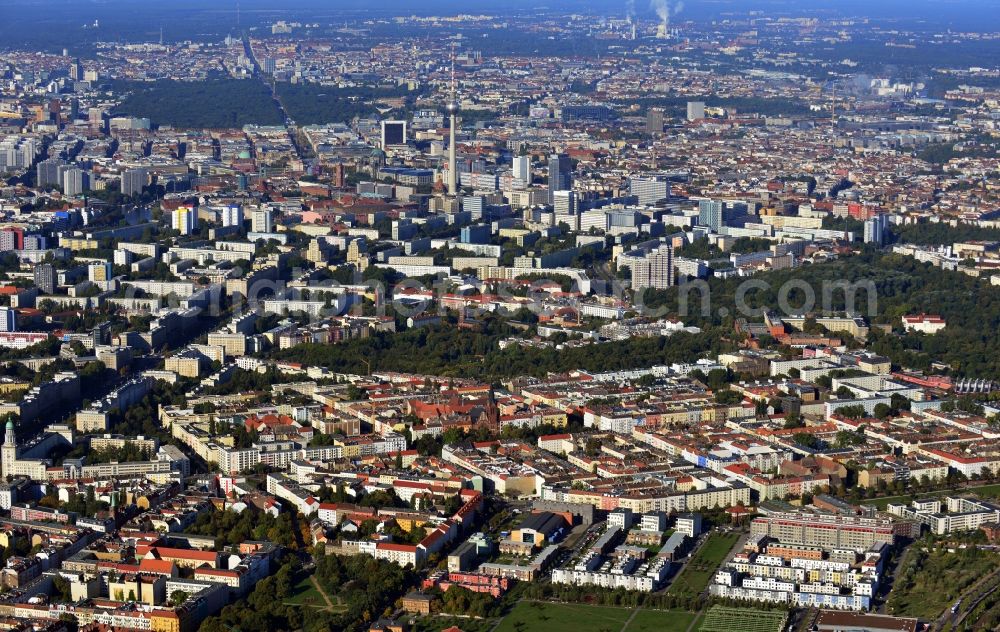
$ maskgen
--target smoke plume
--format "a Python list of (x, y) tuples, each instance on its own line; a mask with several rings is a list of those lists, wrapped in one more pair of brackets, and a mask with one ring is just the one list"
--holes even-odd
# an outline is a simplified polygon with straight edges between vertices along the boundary
[(675, 16), (683, 10), (684, 6), (683, 1), (678, 1), (672, 8), (668, 0), (651, 0), (650, 6), (656, 13), (664, 27), (669, 26), (671, 16)]

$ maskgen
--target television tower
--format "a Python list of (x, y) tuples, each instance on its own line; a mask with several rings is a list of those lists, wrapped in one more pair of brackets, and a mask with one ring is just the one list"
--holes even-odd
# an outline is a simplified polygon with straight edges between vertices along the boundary
[(451, 63), (451, 79), (450, 96), (446, 108), (450, 117), (450, 138), (448, 158), (449, 162), (448, 185), (448, 195), (452, 197), (457, 197), (457, 165), (456, 134), (457, 116), (459, 109), (459, 103), (456, 97), (455, 74), (455, 57), (453, 48)]
[(831, 100), (831, 127), (836, 129), (836, 107), (837, 103), (836, 98), (836, 82), (834, 81), (832, 85)]

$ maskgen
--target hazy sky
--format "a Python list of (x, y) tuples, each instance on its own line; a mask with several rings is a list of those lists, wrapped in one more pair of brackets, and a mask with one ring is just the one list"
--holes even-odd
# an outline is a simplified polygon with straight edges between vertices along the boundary
[[(683, 12), (699, 17), (731, 11), (752, 9), (785, 13), (801, 13), (814, 10), (884, 16), (915, 16), (992, 17), (983, 14), (1000, 10), (1000, 0), (692, 0), (684, 2)], [(368, 0), (240, 0), (241, 8), (246, 11), (261, 9), (299, 9), (313, 7), (327, 11), (338, 8), (354, 10), (371, 9), (400, 13), (437, 11), (466, 12), (474, 9), (495, 12), (511, 9), (534, 9), (545, 7), (598, 9), (611, 13), (625, 13), (627, 0), (470, 0), (379, 0), (375, 2)], [(223, 9), (235, 6), (237, 0), (177, 0), (167, 3), (160, 3), (153, 0), (3, 0), (0, 4), (0, 16), (16, 19), (19, 12), (31, 13), (39, 9), (50, 10), (53, 5), (76, 9), (62, 14), (68, 19), (85, 15), (92, 9), (101, 12), (110, 8), (175, 9)], [(651, 12), (649, 0), (634, 0), (637, 12)]]
[[(136, 33), (158, 32), (161, 27), (174, 31), (168, 35), (179, 36), (186, 31), (196, 34), (235, 23), (236, 0), (11, 0), (0, 0), (0, 48), (6, 43), (15, 46), (41, 41), (51, 48), (60, 38), (68, 40), (82, 37), (90, 42), (99, 37), (118, 36), (130, 41)], [(865, 16), (876, 18), (901, 18), (911, 22), (919, 21), (937, 27), (986, 31), (1000, 30), (1000, 0), (683, 0), (683, 7), (676, 19), (704, 21), (754, 9), (770, 15)], [(319, 21), (330, 23), (342, 10), (347, 17), (357, 19), (359, 10), (376, 14), (448, 14), (479, 11), (492, 14), (515, 11), (571, 10), (621, 16), (626, 14), (629, 0), (418, 0), (239, 0), (243, 27), (281, 17), (307, 18), (314, 13)], [(632, 4), (640, 17), (654, 17), (649, 0), (634, 0)], [(103, 33), (81, 33), (81, 25), (92, 23), (96, 18), (104, 25)], [(680, 0), (668, 0), (674, 7)]]

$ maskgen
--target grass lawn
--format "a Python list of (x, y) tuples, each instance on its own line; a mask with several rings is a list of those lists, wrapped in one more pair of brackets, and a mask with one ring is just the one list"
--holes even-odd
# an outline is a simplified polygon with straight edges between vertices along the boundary
[[(913, 496), (893, 496), (867, 500), (859, 501), (859, 504), (876, 506), (880, 510), (885, 510), (889, 503), (897, 504), (901, 503), (908, 504), (913, 500)], [(934, 493), (930, 493), (925, 496), (934, 496)]]
[(286, 600), (286, 603), (301, 606), (306, 606), (325, 607), (325, 602), (321, 594), (311, 580), (312, 576), (310, 575), (305, 577), (294, 586), (292, 592), (292, 596)]
[(292, 587), (292, 596), (284, 602), (290, 605), (318, 608), (333, 612), (341, 612), (347, 609), (338, 597), (333, 595), (328, 595), (329, 599), (329, 604), (312, 580), (312, 574), (305, 577)]
[(693, 559), (689, 561), (681, 572), (674, 580), (667, 591), (672, 594), (685, 595), (696, 595), (700, 593), (707, 587), (720, 564), (739, 539), (737, 534), (713, 533), (697, 553)]
[[(583, 604), (560, 604), (520, 601), (503, 620), (494, 632), (533, 632), (539, 630), (546, 632), (619, 632), (631, 614), (631, 609), (625, 608), (587, 605)], [(672, 628), (657, 628), (667, 630)]]
[(634, 618), (624, 632), (686, 632), (698, 614), (685, 611), (665, 611), (643, 610), (636, 614)]
[(726, 556), (739, 539), (739, 534), (728, 533), (726, 534), (713, 534), (699, 551), (696, 559), (706, 561), (718, 566)]

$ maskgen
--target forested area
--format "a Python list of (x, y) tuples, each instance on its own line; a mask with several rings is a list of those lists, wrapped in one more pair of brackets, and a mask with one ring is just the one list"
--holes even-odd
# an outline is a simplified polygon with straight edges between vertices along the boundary
[(324, 555), (318, 550), (316, 557), (315, 579), (325, 593), (336, 598), (345, 608), (339, 613), (287, 603), (293, 592), (296, 564), (288, 560), (275, 575), (260, 581), (245, 601), (226, 606), (219, 615), (207, 618), (201, 625), (201, 632), (221, 632), (235, 630), (262, 632), (270, 630), (296, 630), (313, 631), (342, 630), (348, 632), (368, 630), (370, 624), (393, 609), (396, 600), (402, 597), (415, 580), (413, 571), (384, 560), (378, 560), (366, 555), (346, 557)]
[(975, 241), (979, 240), (992, 241), (1000, 241), (1000, 229), (984, 227), (961, 223), (954, 226), (946, 223), (925, 223), (895, 226), (891, 229), (896, 240), (902, 243), (908, 243), (918, 245), (950, 245), (956, 242)]
[[(763, 284), (744, 293), (744, 304), (749, 309), (776, 308), (782, 295), (793, 313), (807, 306), (803, 290), (793, 286), (805, 283), (816, 298), (811, 311), (844, 314), (852, 294), (854, 312), (875, 324), (889, 324), (896, 329), (890, 334), (873, 327), (868, 349), (887, 356), (900, 367), (928, 370), (935, 361), (945, 364), (955, 376), (1000, 379), (1000, 287), (962, 273), (942, 270), (909, 257), (869, 250), (848, 259), (755, 275), (753, 282)], [(649, 315), (680, 318), (684, 323), (704, 329), (700, 334), (679, 333), (667, 338), (640, 338), (561, 349), (510, 347), (500, 351), (497, 342), (519, 333), (497, 316), (486, 317), (481, 332), (469, 332), (450, 326), (381, 334), (336, 345), (307, 344), (273, 353), (277, 359), (322, 366), (336, 372), (364, 372), (368, 370), (388, 370), (497, 380), (518, 376), (538, 376), (574, 368), (600, 372), (691, 361), (731, 348), (734, 343), (733, 320), (741, 315), (736, 299), (745, 278), (709, 280), (707, 310), (702, 311), (702, 291), (692, 286), (645, 291), (638, 297)], [(916, 313), (940, 314), (949, 324), (942, 332), (932, 336), (902, 331), (900, 316)], [(835, 287), (843, 282), (857, 287), (849, 293)], [(875, 290), (869, 303), (869, 287)], [(759, 314), (748, 319), (760, 321)]]
[(1000, 51), (1000, 45), (994, 40), (972, 40), (937, 42), (929, 39), (915, 46), (888, 46), (885, 41), (875, 37), (853, 39), (849, 42), (841, 42), (828, 47), (817, 48), (816, 55), (829, 60), (838, 60), (849, 58), (856, 63), (856, 71), (874, 73), (882, 72), (889, 64), (897, 69), (900, 77), (924, 80), (933, 68), (974, 66), (982, 59), (994, 58)]
[(301, 529), (302, 525), (298, 523), (292, 513), (284, 512), (275, 517), (254, 507), (248, 507), (241, 512), (212, 510), (200, 513), (194, 524), (187, 529), (188, 533), (216, 537), (216, 548), (236, 546), (247, 540), (268, 541), (293, 550), (298, 548), (298, 544), (304, 537), (302, 533), (296, 533), (296, 529)]
[(307, 125), (348, 122), (357, 117), (367, 117), (377, 114), (377, 99), (403, 97), (409, 94), (405, 87), (378, 88), (368, 87), (341, 88), (308, 83), (293, 84), (289, 83), (277, 83), (276, 88), (277, 96), (288, 115), (298, 125)]
[[(950, 245), (957, 242), (974, 241), (1000, 241), (1000, 229), (973, 225), (966, 223), (958, 223), (954, 225), (944, 222), (895, 225), (891, 226), (889, 238), (891, 242), (918, 245)], [(842, 218), (829, 216), (823, 219), (823, 229), (850, 231), (854, 233), (856, 239), (860, 239), (864, 231), (864, 222), (850, 217)]]
[(325, 367), (335, 372), (366, 373), (370, 362), (371, 370), (396, 371), (495, 380), (521, 376), (540, 376), (573, 368), (595, 371), (608, 371), (687, 361), (723, 350), (722, 332), (706, 332), (699, 334), (678, 333), (670, 337), (634, 338), (629, 340), (562, 349), (509, 347), (503, 351), (498, 348), (498, 341), (513, 334), (514, 330), (495, 317), (489, 317), (482, 332), (471, 332), (452, 327), (415, 329), (396, 334), (378, 333), (366, 338), (333, 345), (307, 344), (276, 352), (274, 358)]
[[(1000, 287), (991, 285), (988, 279), (978, 279), (959, 272), (947, 271), (902, 255), (865, 251), (848, 259), (759, 274), (752, 281), (765, 283), (765, 287), (748, 291), (744, 297), (748, 308), (775, 308), (782, 288), (788, 282), (809, 285), (815, 296), (814, 312), (827, 308), (833, 313), (841, 313), (847, 308), (845, 291), (831, 291), (828, 304), (824, 307), (823, 288), (841, 282), (866, 285), (870, 283), (874, 290), (874, 312), (868, 313), (868, 291), (855, 291), (855, 312), (877, 324), (890, 324), (896, 329), (892, 334), (872, 328), (868, 350), (888, 356), (898, 366), (928, 370), (935, 361), (947, 365), (955, 376), (1000, 379)], [(680, 314), (678, 298), (680, 294), (689, 295), (690, 310), (681, 318), (687, 323), (706, 328), (723, 325), (737, 313), (736, 297), (739, 286), (747, 279), (734, 278), (724, 280), (714, 279), (709, 282), (711, 309), (705, 314), (700, 312), (700, 291), (675, 288), (664, 291), (649, 291), (645, 296), (647, 306), (660, 308), (671, 314)], [(937, 314), (945, 318), (949, 326), (935, 335), (902, 332), (900, 316), (917, 313)], [(793, 311), (806, 305), (802, 289), (792, 289), (785, 295)], [(719, 308), (724, 308), (730, 316), (719, 316)]]
[(238, 128), (248, 124), (271, 125), (282, 125), (283, 121), (277, 106), (271, 97), (269, 89), (260, 81), (216, 78), (198, 82), (160, 80), (152, 83), (138, 82), (117, 82), (114, 87), (116, 92), (126, 92), (128, 96), (113, 112), (115, 116), (126, 116), (147, 117), (155, 126), (170, 125), (181, 128)]

